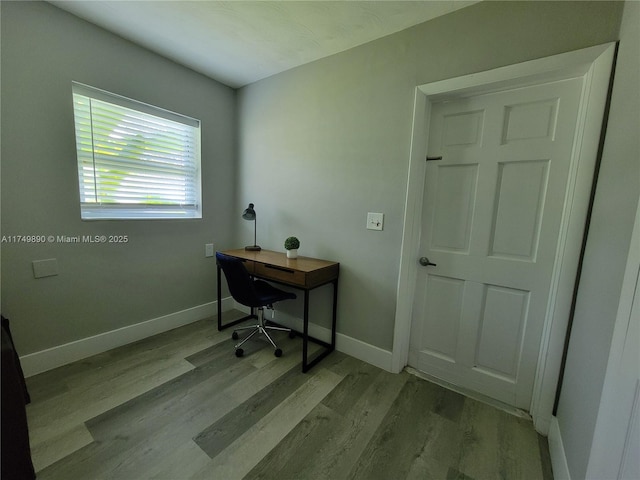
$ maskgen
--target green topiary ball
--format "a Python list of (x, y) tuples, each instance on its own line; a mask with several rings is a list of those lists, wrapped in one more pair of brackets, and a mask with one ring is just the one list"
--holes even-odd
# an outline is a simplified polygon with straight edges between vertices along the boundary
[(298, 249), (300, 245), (300, 241), (296, 237), (292, 236), (290, 237), (289, 237), (285, 240), (284, 245), (285, 249), (290, 250), (294, 249)]

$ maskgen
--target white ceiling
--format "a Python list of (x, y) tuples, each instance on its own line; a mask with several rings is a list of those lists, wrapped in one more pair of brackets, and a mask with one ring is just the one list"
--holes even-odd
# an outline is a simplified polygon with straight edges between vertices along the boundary
[(210, 0), (192, 1), (111, 1), (95, 0), (85, 1), (49, 0), (52, 4), (192, 69), (233, 87), (239, 87), (289, 69), (336, 53), (407, 28), (472, 4), (478, 1), (386, 1), (382, 0), (372, 1), (214, 1)]

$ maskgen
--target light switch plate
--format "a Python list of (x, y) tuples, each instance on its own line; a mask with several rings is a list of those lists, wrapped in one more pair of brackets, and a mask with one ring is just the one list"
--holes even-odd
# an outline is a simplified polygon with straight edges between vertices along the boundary
[(383, 230), (384, 214), (382, 213), (373, 213), (369, 212), (367, 215), (367, 229), (376, 230)]
[(205, 244), (205, 257), (213, 257), (214, 255), (214, 246), (211, 242), (210, 244)]

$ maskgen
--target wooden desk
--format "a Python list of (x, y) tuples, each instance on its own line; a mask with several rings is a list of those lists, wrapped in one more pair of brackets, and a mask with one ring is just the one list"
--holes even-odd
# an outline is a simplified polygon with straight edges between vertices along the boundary
[[(288, 259), (285, 253), (266, 250), (256, 251), (247, 251), (241, 249), (220, 252), (226, 255), (238, 258), (244, 261), (248, 272), (254, 277), (297, 288), (304, 291), (303, 332), (295, 332), (302, 336), (303, 342), (303, 352), (302, 371), (306, 372), (335, 349), (338, 281), (339, 273), (339, 263), (306, 257), (299, 257), (295, 259)], [(329, 283), (333, 284), (333, 301), (331, 339), (329, 343), (310, 336), (308, 331), (309, 317), (309, 291)], [(250, 315), (226, 324), (222, 324), (221, 291), (221, 269), (218, 265), (217, 269), (218, 319), (218, 330), (222, 330), (255, 316), (253, 308)], [(325, 350), (310, 361), (308, 357), (308, 341), (324, 346)]]

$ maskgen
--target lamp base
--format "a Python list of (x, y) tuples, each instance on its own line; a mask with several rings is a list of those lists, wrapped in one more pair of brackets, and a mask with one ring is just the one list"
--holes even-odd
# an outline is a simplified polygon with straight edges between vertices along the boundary
[(251, 246), (246, 246), (245, 249), (247, 251), (260, 251), (262, 247), (255, 245)]

